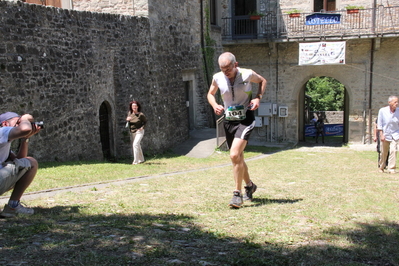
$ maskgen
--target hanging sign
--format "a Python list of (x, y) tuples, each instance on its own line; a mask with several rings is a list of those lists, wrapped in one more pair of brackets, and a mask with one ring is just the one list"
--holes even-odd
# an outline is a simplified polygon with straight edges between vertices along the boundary
[(319, 25), (336, 24), (340, 24), (340, 22), (341, 14), (333, 14), (319, 13), (316, 13), (306, 16), (306, 25)]
[(299, 65), (330, 65), (345, 64), (345, 53), (346, 41), (340, 42), (327, 42), (305, 43), (299, 43)]

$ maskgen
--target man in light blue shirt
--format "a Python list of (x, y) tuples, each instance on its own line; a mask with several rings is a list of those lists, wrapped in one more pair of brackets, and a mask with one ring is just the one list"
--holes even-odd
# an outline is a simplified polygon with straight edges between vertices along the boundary
[(379, 164), (379, 172), (383, 173), (386, 166), (386, 160), (389, 152), (387, 171), (388, 169), (388, 173), (394, 174), (396, 167), (396, 157), (397, 149), (399, 141), (399, 109), (397, 109), (398, 103), (398, 96), (389, 96), (388, 101), (388, 106), (384, 107), (379, 110), (377, 124), (377, 128), (381, 143), (381, 150), (382, 148)]
[[(0, 195), (12, 189), (12, 192), (9, 200), (0, 214), (1, 217), (13, 217), (19, 214), (29, 215), (34, 214), (34, 209), (23, 206), (20, 200), (23, 194), (33, 180), (37, 172), (38, 164), (34, 158), (28, 156), (28, 146), (29, 138), (40, 131), (41, 127), (35, 124), (33, 117), (29, 114), (25, 114), (21, 116), (13, 112), (7, 112), (0, 115)], [(18, 139), (22, 140), (17, 154), (14, 154), (11, 150), (11, 142)]]

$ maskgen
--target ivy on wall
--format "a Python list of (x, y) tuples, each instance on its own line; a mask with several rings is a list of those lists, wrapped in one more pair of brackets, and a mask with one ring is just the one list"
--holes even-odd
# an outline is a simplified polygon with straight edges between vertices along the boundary
[[(209, 22), (210, 15), (210, 11), (208, 6), (206, 9), (205, 7), (205, 21), (206, 29), (205, 27), (204, 37), (205, 47), (203, 47), (204, 61), (205, 59), (204, 66), (204, 73), (206, 77), (210, 77), (208, 79), (208, 83), (212, 82), (211, 81), (211, 78), (215, 70), (214, 67), (214, 62), (215, 50), (214, 46), (216, 45), (216, 41), (211, 38), (210, 33), (210, 20)], [(210, 85), (209, 83), (208, 86)]]

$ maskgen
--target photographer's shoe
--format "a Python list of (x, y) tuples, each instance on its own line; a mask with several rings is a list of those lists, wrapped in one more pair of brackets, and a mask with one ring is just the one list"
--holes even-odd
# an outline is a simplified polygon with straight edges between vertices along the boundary
[(24, 207), (20, 202), (17, 207), (13, 208), (9, 207), (8, 203), (7, 205), (6, 203), (5, 206), (3, 210), (0, 215), (1, 216), (7, 218), (15, 217), (18, 214), (30, 215), (34, 214), (34, 210), (31, 208)]

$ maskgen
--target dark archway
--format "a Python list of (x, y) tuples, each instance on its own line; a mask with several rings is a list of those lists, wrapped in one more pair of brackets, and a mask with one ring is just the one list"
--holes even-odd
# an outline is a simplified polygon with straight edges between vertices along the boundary
[(113, 133), (111, 123), (112, 120), (111, 117), (112, 112), (109, 103), (105, 101), (101, 105), (99, 110), (100, 128), (100, 136), (103, 154), (103, 157), (107, 160), (109, 160), (114, 157), (113, 150)]

